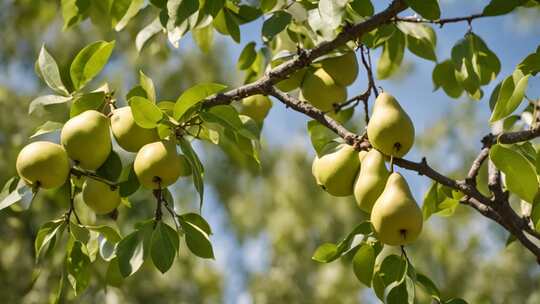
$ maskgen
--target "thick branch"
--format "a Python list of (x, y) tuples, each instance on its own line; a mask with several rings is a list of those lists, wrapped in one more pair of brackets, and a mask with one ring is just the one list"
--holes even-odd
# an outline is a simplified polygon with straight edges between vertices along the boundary
[(229, 91), (208, 97), (203, 101), (204, 107), (209, 107), (222, 104), (227, 104), (233, 101), (253, 95), (258, 94), (265, 94), (269, 87), (284, 79), (289, 75), (307, 66), (316, 59), (357, 38), (394, 18), (398, 13), (406, 9), (407, 7), (403, 0), (393, 0), (389, 7), (365, 21), (345, 28), (336, 38), (330, 41), (323, 42), (312, 49), (304, 50), (299, 50), (298, 56), (280, 65), (269, 71), (266, 75), (254, 82)]
[(488, 144), (490, 146), (497, 143), (507, 144), (511, 144), (516, 143), (527, 141), (535, 138), (540, 137), (540, 127), (536, 127), (528, 130), (517, 131), (513, 132), (506, 132), (496, 135), (492, 134), (488, 134), (484, 139)]

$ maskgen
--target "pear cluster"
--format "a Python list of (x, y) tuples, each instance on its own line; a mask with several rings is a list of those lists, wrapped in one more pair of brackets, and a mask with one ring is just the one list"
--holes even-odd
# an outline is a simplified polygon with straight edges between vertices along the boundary
[[(322, 111), (327, 112), (332, 112), (334, 108), (334, 104), (338, 104), (347, 100), (347, 91), (346, 87), (352, 84), (356, 79), (358, 75), (358, 63), (356, 55), (353, 51), (348, 50), (336, 56), (326, 58), (294, 73), (287, 78), (277, 83), (276, 86), (280, 90), (288, 92), (300, 87), (300, 99), (307, 101)], [(283, 58), (273, 61), (271, 66), (274, 67), (284, 62)]]
[(411, 148), (414, 141), (414, 127), (410, 118), (393, 96), (387, 93), (381, 93), (376, 99), (371, 118), (367, 127), (367, 134), (373, 148), (368, 151), (357, 152), (350, 145), (330, 145), (313, 161), (312, 172), (317, 183), (330, 194), (336, 196), (346, 196), (353, 195), (360, 209), (369, 214), (373, 228), (381, 242), (390, 245), (404, 245), (415, 241), (422, 229), (423, 221), (422, 213), (414, 199), (407, 183), (403, 176), (395, 172), (389, 172), (385, 162), (395, 157), (403, 157)]
[(113, 143), (112, 136), (121, 148), (129, 152), (137, 153), (133, 165), (134, 171), (141, 185), (149, 189), (160, 189), (172, 184), (181, 176), (190, 176), (191, 168), (186, 158), (177, 152), (175, 142), (171, 140), (161, 140), (156, 129), (145, 129), (136, 123), (130, 107), (124, 107), (113, 110), (109, 117), (100, 112), (93, 110), (87, 110), (73, 117), (66, 122), (61, 130), (60, 139), (61, 144), (44, 141), (33, 142), (24, 147), (19, 153), (16, 164), (17, 172), (24, 182), (35, 189), (42, 188), (47, 189), (59, 187), (65, 184), (69, 177), (72, 165), (92, 175), (84, 179), (73, 176), (74, 182), (82, 188), (82, 197), (85, 203), (97, 214), (108, 214), (118, 207), (121, 201), (121, 197), (118, 186), (100, 179), (93, 178), (94, 172), (104, 165), (112, 150)]

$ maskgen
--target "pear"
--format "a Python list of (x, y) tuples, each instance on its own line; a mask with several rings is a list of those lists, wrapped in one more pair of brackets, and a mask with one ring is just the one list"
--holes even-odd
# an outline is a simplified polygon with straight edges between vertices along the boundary
[(136, 124), (130, 106), (115, 109), (111, 117), (111, 129), (114, 136), (119, 145), (125, 150), (131, 152), (136, 152), (144, 145), (152, 142), (159, 141), (157, 129), (145, 129)]
[(246, 115), (250, 117), (257, 122), (262, 122), (267, 115), (270, 110), (272, 106), (272, 102), (267, 96), (261, 95), (254, 95), (243, 99), (241, 103), (242, 105), (241, 114)]
[(178, 155), (176, 150), (176, 146), (173, 142), (167, 141), (160, 141), (144, 145), (138, 152), (134, 161), (134, 171), (141, 185), (149, 189), (157, 189), (166, 187), (174, 183), (185, 169), (183, 166), (184, 164)]
[(324, 60), (321, 63), (321, 67), (334, 79), (337, 84), (344, 86), (349, 86), (354, 82), (358, 75), (359, 68), (357, 58), (355, 52), (349, 51), (344, 54), (344, 55), (336, 57), (332, 57)]
[(413, 144), (415, 132), (413, 124), (410, 118), (393, 96), (387, 93), (383, 92), (377, 98), (374, 105), (372, 114), (367, 129), (367, 134), (370, 141), (371, 145), (387, 156), (402, 157), (409, 151)]
[(388, 178), (384, 189), (382, 193), (376, 201), (371, 212), (371, 221), (374, 229), (380, 241), (385, 244), (395, 246), (408, 244), (416, 240), (422, 230), (423, 220), (422, 212), (416, 203), (404, 178), (398, 173), (392, 173)]
[(319, 68), (312, 73), (308, 73), (305, 78), (301, 88), (302, 97), (314, 106), (325, 112), (329, 112), (334, 109), (333, 104), (338, 104), (344, 102), (347, 97), (347, 91), (345, 87), (337, 84), (331, 76), (323, 69)]
[(82, 192), (83, 201), (97, 214), (107, 214), (111, 212), (119, 206), (121, 199), (118, 187), (112, 187), (100, 181), (95, 180), (91, 178), (87, 178), (83, 185)]
[(68, 177), (70, 170), (70, 166), (68, 156), (64, 148), (60, 145), (54, 143), (43, 141), (37, 141), (25, 146), (18, 155), (16, 162), (16, 169), (20, 177), (29, 185), (33, 187), (39, 187), (47, 189), (59, 187), (64, 184)]
[(312, 166), (312, 172), (318, 184), (330, 194), (336, 196), (347, 196), (353, 194), (353, 186), (356, 175), (357, 176), (360, 165), (360, 161), (357, 153), (351, 145), (342, 144), (332, 148), (325, 154), (320, 157), (316, 157)]
[(92, 110), (88, 110), (67, 121), (61, 131), (61, 143), (65, 148), (68, 155), (79, 166), (84, 169), (91, 170), (95, 170), (101, 166), (105, 161), (110, 153), (112, 147), (109, 129), (109, 122), (107, 117), (98, 111)]
[[(287, 92), (291, 91), (299, 87), (302, 83), (306, 73), (306, 68), (297, 71), (288, 76), (289, 77), (275, 84), (278, 89), (282, 91)], [(287, 58), (280, 58), (272, 61), (271, 66), (273, 68), (287, 61)]]
[(364, 159), (368, 152), (364, 150), (363, 150), (359, 152), (358, 155), (360, 163), (362, 163), (363, 159)]
[(370, 213), (376, 200), (383, 191), (384, 190), (389, 173), (385, 165), (385, 159), (384, 155), (375, 149), (371, 149), (362, 160), (360, 172), (355, 182), (354, 193), (355, 198), (358, 205), (363, 211)]

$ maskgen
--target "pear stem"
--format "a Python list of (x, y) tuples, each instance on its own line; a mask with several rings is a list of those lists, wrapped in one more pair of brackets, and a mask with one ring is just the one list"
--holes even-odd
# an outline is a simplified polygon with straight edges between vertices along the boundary
[[(80, 217), (79, 219), (78, 215), (75, 210), (74, 203), (74, 194), (72, 190), (72, 183), (70, 178), (68, 182), (69, 184), (68, 189), (70, 205), (65, 215), (66, 221), (68, 223), (69, 223), (72, 214), (74, 215), (76, 220), (79, 225), (81, 224)], [(68, 229), (69, 229), (69, 225), (68, 225)]]

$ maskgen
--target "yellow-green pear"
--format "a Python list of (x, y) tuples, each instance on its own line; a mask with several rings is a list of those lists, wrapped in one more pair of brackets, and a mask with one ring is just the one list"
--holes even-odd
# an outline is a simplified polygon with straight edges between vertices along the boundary
[(380, 241), (385, 244), (395, 246), (408, 244), (416, 240), (421, 232), (423, 224), (423, 218), (422, 213), (411, 194), (410, 190), (404, 178), (398, 173), (392, 173), (388, 178), (384, 189), (382, 193), (376, 201), (371, 212), (371, 221), (374, 229)]
[(66, 152), (62, 146), (54, 143), (43, 141), (37, 141), (25, 146), (18, 155), (16, 162), (16, 170), (20, 177), (29, 185), (33, 187), (39, 187), (47, 189), (59, 187), (64, 184), (68, 177), (70, 169), (69, 159)]
[(364, 159), (368, 152), (364, 150), (363, 150), (359, 152), (358, 155), (360, 163), (362, 163), (363, 159)]
[(250, 117), (257, 122), (262, 122), (267, 115), (270, 110), (272, 106), (272, 101), (267, 96), (261, 95), (254, 95), (243, 99), (241, 103), (242, 107), (241, 108), (241, 114), (246, 115)]
[[(278, 89), (282, 91), (287, 92), (291, 91), (301, 86), (306, 73), (306, 68), (297, 71), (288, 76), (287, 78), (275, 84)], [(288, 60), (285, 58), (275, 59), (271, 64), (271, 67), (274, 68)]]
[(385, 165), (385, 159), (384, 155), (375, 149), (371, 149), (362, 160), (360, 172), (355, 182), (354, 193), (355, 198), (358, 205), (365, 212), (370, 213), (375, 202), (384, 189), (389, 173)]
[(87, 178), (83, 185), (82, 192), (83, 201), (97, 214), (107, 214), (111, 212), (119, 206), (121, 199), (118, 187), (112, 187), (100, 181), (91, 178)]
[(336, 57), (332, 57), (324, 60), (321, 63), (322, 68), (334, 79), (336, 83), (345, 86), (349, 86), (354, 82), (358, 75), (359, 68), (357, 58), (355, 52), (349, 51), (344, 54), (344, 55)]
[(302, 98), (306, 99), (310, 103), (322, 111), (329, 112), (334, 109), (333, 104), (338, 104), (344, 102), (347, 97), (347, 91), (345, 87), (337, 84), (329, 74), (324, 69), (320, 68), (306, 75), (301, 88)]
[(146, 129), (136, 124), (130, 106), (115, 109), (111, 117), (111, 129), (114, 136), (119, 145), (125, 150), (131, 152), (136, 152), (144, 145), (152, 142), (159, 141), (157, 129)]
[(347, 196), (353, 194), (353, 186), (356, 175), (357, 176), (360, 165), (360, 161), (357, 153), (351, 145), (341, 144), (331, 149), (326, 153), (320, 157), (316, 157), (312, 166), (312, 172), (318, 184), (330, 194), (336, 196)]
[(138, 152), (134, 161), (134, 171), (141, 185), (149, 189), (155, 189), (164, 188), (174, 183), (178, 178), (184, 169), (182, 168), (183, 164), (181, 158), (179, 158), (176, 150), (176, 146), (173, 142), (167, 141), (160, 141), (144, 145)]
[(61, 131), (61, 142), (70, 158), (79, 166), (84, 169), (90, 170), (94, 170), (98, 168), (104, 163), (111, 151), (112, 146), (109, 129), (109, 121), (107, 117), (98, 111), (92, 110), (88, 110), (67, 121)]
[(410, 118), (393, 96), (384, 92), (377, 97), (373, 108), (373, 112), (367, 128), (367, 134), (370, 141), (371, 145), (380, 151), (384, 154), (389, 156), (402, 157), (410, 150), (414, 142), (415, 130), (412, 122)]

